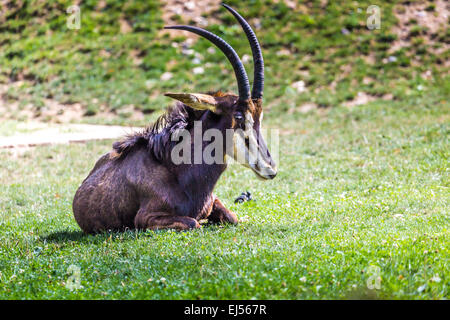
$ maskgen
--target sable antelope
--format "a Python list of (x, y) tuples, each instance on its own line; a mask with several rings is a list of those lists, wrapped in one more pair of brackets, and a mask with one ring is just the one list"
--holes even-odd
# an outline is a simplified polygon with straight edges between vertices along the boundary
[[(113, 144), (113, 150), (102, 156), (77, 191), (73, 201), (73, 208), (75, 219), (83, 231), (90, 233), (106, 230), (149, 229), (171, 228), (181, 230), (200, 227), (198, 220), (207, 219), (212, 223), (229, 223), (236, 224), (238, 220), (235, 214), (226, 208), (212, 192), (217, 181), (226, 168), (226, 162), (209, 164), (174, 163), (171, 158), (171, 152), (176, 144), (170, 136), (182, 129), (192, 135), (195, 121), (200, 121), (204, 129), (217, 129), (224, 137), (228, 129), (235, 129), (230, 146), (223, 146), (223, 154), (241, 160), (242, 164), (250, 168), (262, 179), (273, 179), (277, 173), (275, 164), (260, 133), (260, 127), (262, 119), (262, 101), (264, 81), (264, 64), (260, 46), (256, 36), (249, 24), (231, 7), (224, 5), (235, 17), (242, 27), (250, 43), (254, 61), (254, 83), (251, 95), (249, 82), (245, 69), (239, 57), (231, 46), (218, 36), (201, 28), (190, 26), (170, 26), (164, 28), (189, 31), (206, 38), (224, 53), (233, 67), (237, 81), (239, 95), (218, 92), (213, 94), (181, 93), (170, 93), (164, 94), (179, 101), (153, 124), (142, 132), (135, 133)], [(250, 144), (256, 145), (256, 148), (249, 148)], [(250, 161), (251, 157), (257, 161)]]

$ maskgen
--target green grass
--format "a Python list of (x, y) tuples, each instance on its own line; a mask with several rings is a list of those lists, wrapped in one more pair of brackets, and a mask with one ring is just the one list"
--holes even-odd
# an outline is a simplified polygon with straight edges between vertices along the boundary
[[(266, 127), (281, 129), (279, 174), (273, 181), (258, 181), (252, 172), (239, 166), (231, 166), (217, 184), (216, 193), (242, 220), (238, 226), (208, 227), (188, 232), (161, 231), (109, 233), (94, 236), (82, 234), (72, 215), (71, 202), (76, 189), (99, 156), (110, 149), (110, 141), (36, 148), (14, 156), (9, 151), (1, 150), (0, 175), (0, 299), (66, 298), (121, 299), (308, 299), (361, 298), (432, 299), (448, 298), (450, 239), (448, 159), (449, 109), (438, 90), (426, 96), (393, 103), (375, 102), (352, 109), (341, 107), (302, 114), (283, 115), (265, 120)], [(72, 265), (79, 266), (82, 288), (71, 291), (64, 286), (71, 274), (67, 269)], [(371, 266), (380, 267), (381, 289), (367, 289)], [(255, 201), (235, 205), (232, 200), (246, 189), (252, 192)]]
[[(135, 2), (110, 0), (104, 8), (98, 8), (98, 1), (84, 1), (81, 7), (81, 30), (69, 30), (66, 26), (66, 8), (73, 3), (67, 0), (49, 2), (23, 1), (23, 6), (11, 5), (0, 17), (0, 83), (20, 80), (25, 82), (9, 90), (5, 96), (7, 100), (33, 103), (37, 113), (44, 105), (47, 98), (68, 104), (80, 102), (90, 116), (78, 120), (85, 122), (127, 122), (127, 114), (112, 120), (97, 119), (94, 115), (103, 108), (118, 114), (122, 108), (131, 105), (147, 114), (165, 107), (169, 102), (161, 93), (168, 91), (182, 91), (237, 90), (232, 70), (220, 50), (212, 54), (206, 50), (212, 45), (205, 40), (196, 41), (192, 47), (194, 53), (184, 54), (178, 46), (185, 40), (183, 31), (174, 39), (157, 33), (163, 26), (160, 3), (156, 0)], [(266, 86), (265, 95), (268, 105), (281, 112), (305, 102), (313, 102), (323, 107), (333, 107), (352, 99), (361, 91), (376, 97), (390, 93), (395, 100), (407, 99), (419, 85), (425, 90), (431, 86), (444, 86), (448, 89), (448, 68), (444, 63), (449, 57), (449, 50), (436, 51), (450, 41), (445, 26), (434, 33), (412, 23), (411, 28), (410, 45), (394, 52), (388, 52), (397, 37), (393, 30), (397, 22), (393, 10), (402, 7), (401, 1), (386, 1), (381, 4), (382, 25), (380, 30), (368, 30), (366, 26), (366, 10), (372, 1), (329, 1), (326, 6), (319, 0), (305, 2), (292, 11), (283, 1), (262, 0), (249, 2), (230, 0), (226, 2), (241, 12), (253, 25), (257, 25), (255, 18), (259, 18), (261, 26), (255, 30), (262, 44), (266, 66)], [(241, 55), (252, 54), (242, 31), (230, 13), (218, 6), (210, 15), (221, 23), (210, 25), (208, 29), (224, 37)], [(292, 82), (305, 81), (307, 91), (298, 95), (291, 87)], [(194, 75), (191, 70), (197, 66), (195, 56), (205, 68), (204, 74)], [(132, 32), (120, 33), (120, 20), (128, 21)], [(173, 73), (173, 78), (167, 81), (160, 81), (161, 74), (168, 71)], [(424, 79), (421, 74), (431, 71), (431, 80)], [(251, 78), (252, 63), (245, 65)], [(396, 57), (390, 62), (386, 62), (390, 56)], [(283, 50), (289, 54), (280, 55)]]
[[(448, 50), (441, 50), (450, 37), (446, 27), (433, 33), (410, 20), (409, 46), (391, 53), (389, 49), (397, 39), (394, 10), (406, 5), (400, 1), (387, 1), (380, 4), (382, 11), (382, 30), (368, 30), (365, 26), (367, 1), (350, 2), (344, 1), (306, 1), (293, 11), (281, 1), (228, 1), (255, 25), (259, 17), (261, 26), (256, 32), (262, 44), (266, 64), (265, 127), (280, 130), (279, 174), (273, 181), (261, 182), (248, 169), (231, 165), (219, 182), (215, 193), (242, 219), (238, 226), (208, 227), (188, 232), (163, 231), (108, 233), (92, 236), (83, 234), (73, 218), (71, 204), (75, 191), (99, 157), (110, 149), (112, 141), (41, 147), (21, 151), (0, 150), (0, 299), (130, 299), (134, 298), (151, 299), (332, 299), (355, 298), (448, 299), (450, 243), (449, 192), (449, 105)], [(87, 114), (75, 122), (142, 125), (157, 117), (170, 101), (161, 95), (166, 91), (207, 91), (213, 89), (237, 91), (231, 68), (220, 51), (208, 52), (210, 44), (204, 40), (195, 41), (192, 48), (205, 68), (205, 74), (193, 75), (195, 53), (185, 55), (173, 45), (185, 41), (183, 34), (173, 39), (157, 33), (163, 25), (160, 2), (107, 0), (105, 8), (98, 8), (98, 1), (83, 1), (81, 30), (67, 30), (65, 11), (72, 1), (24, 1), (3, 8), (0, 21), (0, 85), (16, 82), (3, 95), (4, 107), (17, 100), (22, 107), (31, 102), (36, 113), (46, 106), (46, 98), (64, 104), (81, 103)], [(225, 38), (242, 55), (251, 53), (241, 29), (226, 10), (218, 8), (210, 14), (220, 22), (207, 28)], [(0, 136), (26, 131), (14, 117), (0, 123)], [(82, 288), (72, 291), (66, 288), (71, 264), (79, 267)], [(360, 91), (377, 100), (348, 109), (343, 105), (356, 97)], [(233, 200), (245, 190), (251, 191), (255, 201), (234, 205)], [(380, 267), (380, 289), (368, 289), (374, 267)], [(132, 121), (127, 112), (130, 104), (146, 114), (142, 120)], [(304, 102), (314, 102), (319, 108), (306, 113), (297, 112)], [(299, 95), (290, 84), (303, 79), (307, 90)], [(119, 20), (128, 20), (132, 32), (121, 33)], [(175, 75), (169, 81), (160, 81), (161, 74), (168, 71)], [(103, 119), (98, 111), (106, 109), (113, 114)], [(430, 1), (426, 12), (437, 11)], [(252, 62), (245, 65), (251, 78)], [(391, 94), (390, 100), (380, 100), (385, 94)]]

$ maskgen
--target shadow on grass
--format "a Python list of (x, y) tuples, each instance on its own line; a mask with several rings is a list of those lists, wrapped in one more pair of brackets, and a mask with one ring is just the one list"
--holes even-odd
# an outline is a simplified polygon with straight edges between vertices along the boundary
[(43, 240), (48, 241), (46, 242), (61, 243), (71, 241), (80, 241), (92, 236), (88, 235), (81, 231), (60, 231), (52, 233), (51, 233), (47, 235), (39, 237)]
[[(113, 241), (119, 238), (120, 241), (129, 240), (136, 240), (142, 238), (151, 238), (173, 232), (171, 229), (163, 229), (159, 230), (137, 230), (115, 231), (107, 231), (95, 234), (87, 234), (81, 231), (58, 231), (41, 236), (40, 239), (47, 242), (55, 243), (80, 242), (97, 243), (109, 239)], [(201, 232), (209, 232), (216, 231), (220, 228), (227, 228), (223, 226), (204, 224)], [(195, 232), (195, 230), (187, 230), (183, 231), (177, 231), (180, 233), (191, 232)], [(234, 226), (226, 226), (230, 228)]]

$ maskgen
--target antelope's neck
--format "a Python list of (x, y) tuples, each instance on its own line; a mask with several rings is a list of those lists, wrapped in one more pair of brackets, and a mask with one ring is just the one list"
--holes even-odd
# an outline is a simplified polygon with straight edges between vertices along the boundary
[(195, 165), (191, 165), (184, 168), (178, 172), (178, 179), (181, 189), (183, 190), (188, 202), (184, 205), (182, 214), (194, 217), (202, 216), (204, 211), (208, 209), (212, 203), (213, 199), (212, 194), (215, 186), (221, 175), (226, 170), (226, 164), (213, 164), (209, 165), (205, 164), (199, 164)]
[(226, 164), (198, 164), (196, 165), (191, 165), (189, 169), (183, 173), (183, 179), (179, 180), (181, 182), (182, 186), (186, 188), (186, 192), (198, 197), (202, 196), (202, 195), (206, 196), (212, 193), (215, 186), (222, 173), (226, 170)]
[[(209, 206), (212, 199), (212, 194), (215, 186), (221, 175), (225, 170), (227, 165), (224, 157), (222, 162), (218, 161), (208, 165), (203, 158), (200, 164), (195, 164), (195, 159), (196, 153), (195, 146), (191, 144), (191, 164), (183, 164), (173, 167), (179, 184), (185, 195), (188, 203), (184, 207), (182, 214), (191, 215), (202, 212)], [(206, 111), (201, 118), (203, 130), (213, 128), (221, 131), (225, 142), (226, 130), (230, 125), (224, 121), (212, 122), (210, 111)], [(202, 141), (201, 153), (202, 157), (205, 149), (209, 144), (209, 142)], [(222, 144), (222, 154), (226, 155), (226, 143)], [(191, 136), (195, 136), (195, 126), (191, 132)]]

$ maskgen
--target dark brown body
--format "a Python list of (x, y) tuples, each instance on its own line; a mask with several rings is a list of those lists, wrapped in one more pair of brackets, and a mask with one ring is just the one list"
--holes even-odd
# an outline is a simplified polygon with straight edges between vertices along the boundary
[[(188, 164), (174, 165), (167, 156), (155, 156), (155, 151), (164, 148), (170, 151), (169, 141), (157, 139), (158, 135), (150, 128), (146, 132), (134, 135), (114, 145), (114, 149), (101, 157), (77, 191), (73, 203), (73, 208), (75, 219), (83, 231), (90, 233), (108, 230), (143, 229), (173, 228), (179, 230), (199, 227), (198, 220), (207, 219), (214, 223), (223, 222), (237, 223), (236, 215), (225, 208), (219, 200), (212, 194), (215, 185), (227, 165), (215, 164), (210, 165), (200, 164)], [(198, 112), (179, 104), (176, 110), (172, 110), (169, 114), (178, 114), (182, 111), (189, 110), (184, 116), (185, 125), (188, 129), (192, 120), (206, 119), (214, 115), (208, 112)], [(172, 126), (178, 123), (180, 119), (171, 119), (159, 136), (168, 135)], [(227, 119), (221, 116), (219, 123), (225, 128)]]
[[(180, 102), (143, 132), (134, 134), (113, 145), (113, 150), (100, 158), (93, 169), (76, 192), (73, 203), (73, 209), (76, 220), (84, 232), (91, 233), (108, 230), (172, 228), (181, 230), (201, 227), (198, 220), (207, 219), (213, 223), (237, 223), (236, 215), (227, 209), (223, 205), (213, 194), (214, 187), (226, 167), (225, 161), (206, 162), (198, 164), (194, 159), (194, 145), (188, 145), (187, 151), (191, 150), (191, 161), (186, 161), (181, 164), (174, 164), (170, 154), (175, 144), (170, 138), (181, 131), (193, 137), (194, 121), (202, 122), (202, 130), (217, 129), (225, 142), (228, 128), (233, 130), (232, 146), (224, 143), (221, 155), (215, 153), (219, 158), (228, 155), (255, 172), (260, 179), (272, 179), (277, 175), (276, 165), (269, 152), (260, 131), (262, 116), (262, 100), (264, 84), (264, 64), (260, 45), (250, 25), (232, 8), (223, 4), (226, 9), (231, 12), (243, 28), (251, 47), (254, 61), (254, 84), (251, 93), (249, 80), (244, 66), (238, 55), (228, 43), (213, 33), (197, 27), (185, 26), (170, 26), (165, 29), (189, 31), (199, 35), (210, 41), (223, 52), (233, 67), (236, 78), (239, 95), (229, 94), (166, 93), (165, 95)], [(208, 142), (200, 142), (203, 151)]]

